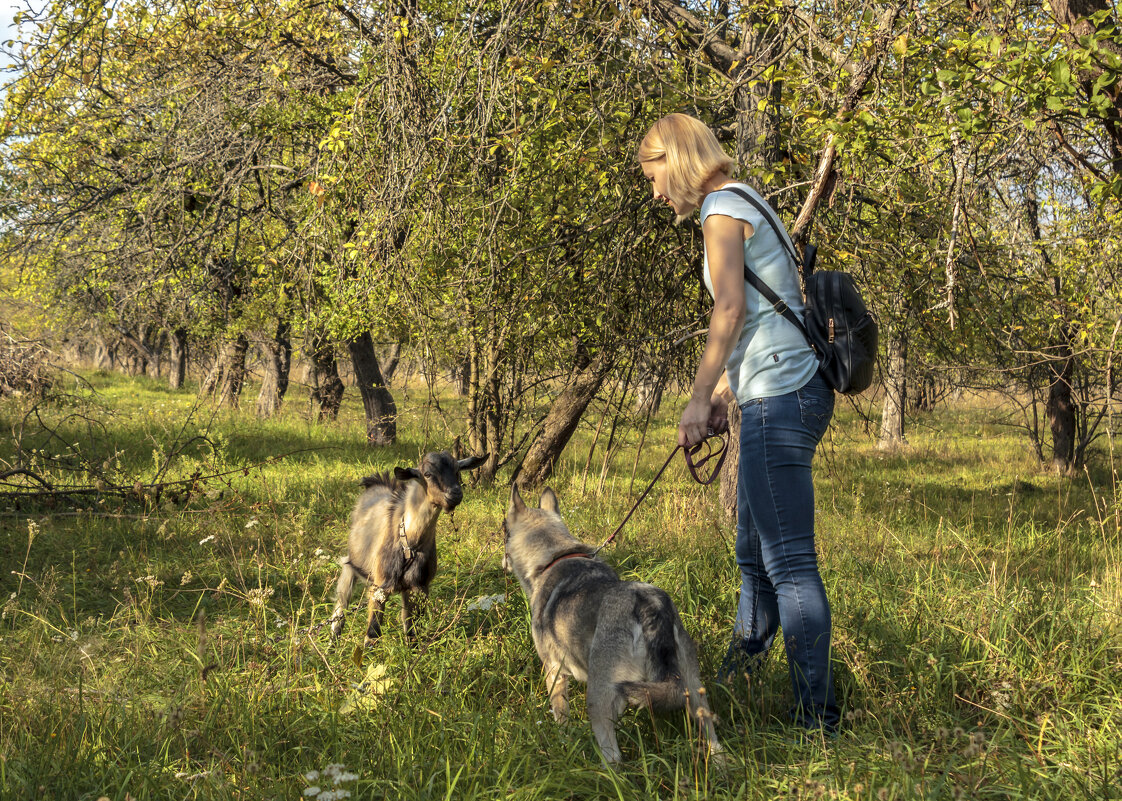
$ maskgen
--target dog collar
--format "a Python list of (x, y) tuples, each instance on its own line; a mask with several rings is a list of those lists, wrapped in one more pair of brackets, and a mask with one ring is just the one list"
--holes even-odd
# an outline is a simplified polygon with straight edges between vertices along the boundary
[(577, 551), (563, 554), (556, 557), (549, 563), (536, 572), (539, 577), (563, 560), (580, 557), (583, 558), (594, 558), (593, 555), (585, 551)]

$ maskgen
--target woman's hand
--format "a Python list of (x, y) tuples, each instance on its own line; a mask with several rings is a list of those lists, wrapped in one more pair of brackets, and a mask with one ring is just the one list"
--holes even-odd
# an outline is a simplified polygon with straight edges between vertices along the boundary
[[(715, 411), (711, 403), (700, 397), (691, 397), (682, 415), (679, 428), (678, 444), (684, 447), (688, 447), (698, 443), (705, 439), (712, 426), (713, 418)], [(727, 418), (724, 423), (727, 427)]]

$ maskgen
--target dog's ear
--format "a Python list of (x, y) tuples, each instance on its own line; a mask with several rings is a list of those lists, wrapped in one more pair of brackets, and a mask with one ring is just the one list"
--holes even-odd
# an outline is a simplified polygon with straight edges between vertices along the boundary
[(487, 459), (490, 454), (485, 454), (481, 455), (473, 456), (464, 459), (458, 460), (457, 465), (459, 470), (471, 470), (483, 464)]
[(547, 487), (542, 494), (539, 503), (540, 508), (558, 515), (560, 514), (559, 505), (559, 499), (552, 489)]
[(424, 479), (419, 469), (414, 467), (404, 468), (395, 466), (394, 471), (395, 478), (401, 481), (416, 480), (420, 481), (424, 484)]
[(516, 484), (512, 484), (511, 493), (507, 513), (508, 518), (526, 511), (526, 506), (519, 492)]

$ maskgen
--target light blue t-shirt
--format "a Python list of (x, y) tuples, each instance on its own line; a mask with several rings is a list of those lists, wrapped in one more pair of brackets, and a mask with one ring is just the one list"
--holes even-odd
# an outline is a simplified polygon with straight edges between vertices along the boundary
[[(726, 364), (729, 384), (740, 405), (757, 398), (778, 396), (800, 389), (812, 378), (818, 367), (817, 357), (800, 330), (777, 312), (761, 293), (745, 281), (746, 316), (740, 337)], [(744, 244), (745, 263), (785, 301), (799, 318), (803, 317), (804, 305), (797, 268), (771, 224), (751, 205), (733, 192), (718, 190), (707, 195), (701, 204), (700, 217), (703, 227), (708, 215), (717, 214), (748, 222), (753, 226), (754, 233)], [(712, 297), (713, 287), (706, 249), (703, 275), (705, 284)], [(737, 182), (736, 186), (762, 202), (766, 203), (752, 187)]]

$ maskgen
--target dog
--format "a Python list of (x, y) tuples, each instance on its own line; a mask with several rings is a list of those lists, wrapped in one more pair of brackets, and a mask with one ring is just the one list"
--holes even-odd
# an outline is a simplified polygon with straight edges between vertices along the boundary
[(529, 601), (533, 639), (545, 672), (553, 716), (560, 724), (569, 720), (568, 685), (570, 677), (587, 683), (587, 713), (604, 761), (613, 765), (622, 759), (615, 732), (615, 723), (628, 706), (649, 706), (659, 710), (689, 709), (707, 739), (709, 756), (724, 760), (702, 684), (694, 644), (686, 633), (677, 610), (667, 593), (649, 584), (620, 580), (611, 568), (595, 556), (595, 549), (573, 537), (560, 516), (557, 494), (546, 488), (536, 509), (527, 507), (517, 488), (513, 486), (504, 523), (505, 541), (504, 568), (517, 578)]

